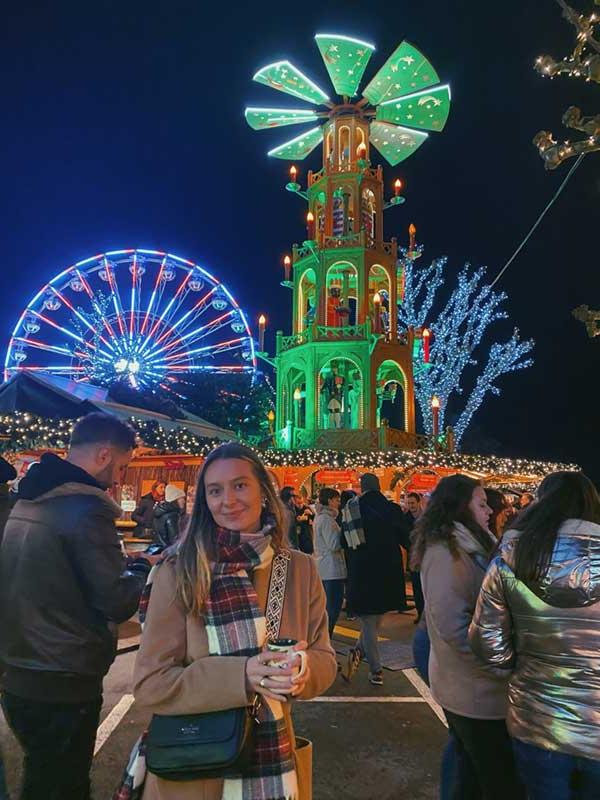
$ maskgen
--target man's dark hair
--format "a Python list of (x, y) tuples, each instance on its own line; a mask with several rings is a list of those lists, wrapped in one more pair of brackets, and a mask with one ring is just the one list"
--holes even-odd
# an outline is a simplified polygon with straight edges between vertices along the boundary
[(288, 505), (292, 499), (295, 493), (294, 487), (290, 486), (284, 486), (280, 492), (280, 499), (284, 504)]
[(336, 497), (340, 497), (340, 493), (336, 490), (328, 487), (324, 487), (320, 489), (319, 496), (319, 503), (324, 506), (327, 506), (330, 500)]
[(415, 492), (409, 492), (407, 495), (407, 499), (412, 498), (416, 500), (416, 501), (420, 503), (421, 501), (421, 496), (419, 493)]
[(136, 434), (131, 426), (112, 415), (100, 412), (95, 412), (89, 414), (78, 421), (72, 431), (70, 441), (70, 448), (105, 443), (124, 451), (133, 450), (136, 446)]

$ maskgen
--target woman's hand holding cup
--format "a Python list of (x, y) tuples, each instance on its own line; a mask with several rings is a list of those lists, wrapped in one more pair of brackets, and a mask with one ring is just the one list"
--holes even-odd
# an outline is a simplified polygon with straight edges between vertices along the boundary
[[(301, 693), (309, 676), (308, 658), (306, 652), (307, 642), (290, 639), (280, 639), (266, 643), (266, 649), (271, 656), (268, 663), (272, 666), (282, 665), (278, 668), (287, 671), (290, 667), (294, 670), (289, 681), (282, 677), (275, 676), (273, 680), (280, 685), (274, 691), (278, 694), (288, 694), (293, 697)], [(280, 655), (285, 655), (285, 660), (279, 661)]]
[(246, 680), (249, 692), (255, 692), (270, 699), (287, 702), (286, 694), (292, 697), (301, 693), (310, 675), (307, 656), (305, 650), (308, 642), (289, 639), (280, 639), (273, 642), (268, 642), (263, 652), (254, 657), (248, 659), (246, 667)]
[(283, 702), (288, 702), (285, 693), (290, 693), (293, 687), (293, 678), (298, 669), (293, 665), (289, 666), (287, 653), (281, 653), (275, 654), (265, 650), (257, 655), (248, 659), (246, 663), (246, 686), (249, 694), (256, 693), (266, 698)]

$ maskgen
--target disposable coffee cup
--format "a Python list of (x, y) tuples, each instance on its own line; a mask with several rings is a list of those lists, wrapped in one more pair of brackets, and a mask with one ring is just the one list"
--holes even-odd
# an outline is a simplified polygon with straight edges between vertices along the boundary
[[(300, 660), (300, 668), (296, 677), (301, 677), (306, 672), (307, 666), (307, 655), (305, 651), (301, 650), (291, 650), (297, 644), (297, 640), (289, 638), (281, 638), (269, 641), (266, 646), (267, 651), (274, 653), (281, 654), (291, 653), (290, 661), (280, 660), (273, 660), (266, 662), (269, 667), (285, 668), (288, 666), (293, 666), (297, 656)], [(287, 682), (289, 676), (284, 676), (280, 677), (273, 675), (270, 680), (282, 682)]]

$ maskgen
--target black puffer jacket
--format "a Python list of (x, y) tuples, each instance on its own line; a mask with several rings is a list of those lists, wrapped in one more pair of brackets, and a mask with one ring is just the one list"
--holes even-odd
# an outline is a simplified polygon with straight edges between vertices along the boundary
[(183, 513), (181, 508), (176, 501), (170, 502), (164, 500), (155, 504), (154, 511), (154, 519), (153, 524), (155, 541), (165, 547), (168, 547), (176, 542), (179, 537), (180, 531), (180, 519)]
[(0, 552), (0, 653), (6, 671), (4, 683), (5, 690), (24, 697), (51, 702), (76, 702), (95, 698), (100, 694), (102, 678), (114, 660), (116, 641), (116, 625), (135, 614), (150, 564), (141, 558), (128, 564), (122, 555), (114, 524), (121, 510), (86, 471), (51, 454), (45, 454), (20, 483), (19, 498), (8, 519)]

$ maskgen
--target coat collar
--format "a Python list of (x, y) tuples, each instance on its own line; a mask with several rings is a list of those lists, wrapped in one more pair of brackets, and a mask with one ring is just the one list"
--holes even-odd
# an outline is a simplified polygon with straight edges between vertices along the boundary
[(106, 510), (112, 513), (113, 518), (121, 517), (122, 511), (121, 507), (101, 488), (75, 482), (69, 482), (60, 485), (41, 495), (33, 499), (23, 499), (18, 502), (37, 504), (57, 497), (76, 496), (92, 496), (97, 498), (106, 506)]
[[(472, 554), (479, 554), (488, 557), (488, 555), (485, 551), (482, 546), (475, 538), (471, 532), (466, 526), (459, 522), (455, 521), (454, 524), (453, 534), (459, 547), (467, 553)], [(491, 532), (486, 531), (490, 538), (491, 543), (496, 544), (496, 541)]]

